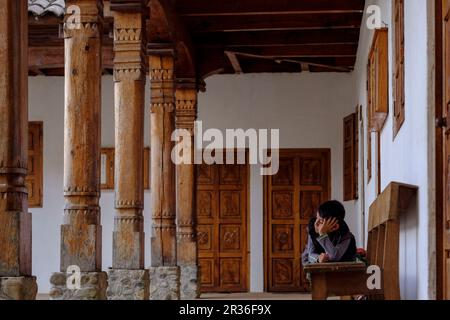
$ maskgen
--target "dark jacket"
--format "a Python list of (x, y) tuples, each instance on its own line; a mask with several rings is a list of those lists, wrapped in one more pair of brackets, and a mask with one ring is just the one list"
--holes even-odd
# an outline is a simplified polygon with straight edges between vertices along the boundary
[(308, 243), (302, 255), (302, 261), (303, 265), (311, 263), (318, 263), (319, 254), (326, 253), (329, 257), (329, 262), (341, 262), (354, 261), (356, 257), (356, 241), (354, 236), (350, 231), (347, 224), (343, 220), (339, 221), (340, 228), (336, 231), (324, 236), (320, 236), (315, 231), (314, 224), (317, 218), (312, 218), (307, 226), (308, 236)]

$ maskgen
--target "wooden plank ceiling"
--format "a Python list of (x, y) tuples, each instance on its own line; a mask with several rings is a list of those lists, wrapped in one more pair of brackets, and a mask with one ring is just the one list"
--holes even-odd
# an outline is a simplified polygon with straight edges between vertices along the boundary
[[(175, 10), (191, 39), (194, 46), (198, 76), (204, 78), (210, 75), (220, 73), (224, 74), (274, 72), (350, 72), (355, 64), (365, 0), (190, 0), (173, 0)], [(63, 41), (59, 35), (61, 19), (53, 16), (47, 15), (36, 20), (32, 15), (29, 20), (30, 66), (30, 75), (63, 75)], [(106, 17), (104, 29), (104, 70), (108, 73), (112, 73), (112, 18)]]

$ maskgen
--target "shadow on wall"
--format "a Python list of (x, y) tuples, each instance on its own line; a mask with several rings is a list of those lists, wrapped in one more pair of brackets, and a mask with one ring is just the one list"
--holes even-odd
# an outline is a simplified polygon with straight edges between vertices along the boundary
[(418, 195), (411, 203), (406, 213), (401, 216), (400, 223), (400, 259), (399, 264), (401, 297), (405, 300), (416, 300), (418, 297), (418, 284), (417, 280), (418, 274), (418, 256), (417, 252), (419, 245), (419, 204), (418, 206), (419, 199)]

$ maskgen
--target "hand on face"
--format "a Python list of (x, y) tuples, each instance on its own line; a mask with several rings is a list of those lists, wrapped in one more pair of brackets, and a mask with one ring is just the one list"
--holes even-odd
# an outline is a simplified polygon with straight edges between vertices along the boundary
[(339, 224), (337, 219), (335, 218), (329, 218), (325, 219), (317, 219), (315, 224), (316, 232), (321, 236), (335, 231), (339, 229)]

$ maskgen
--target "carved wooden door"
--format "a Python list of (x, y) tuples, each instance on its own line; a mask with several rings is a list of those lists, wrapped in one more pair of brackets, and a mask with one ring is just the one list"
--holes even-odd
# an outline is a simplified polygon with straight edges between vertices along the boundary
[(280, 167), (277, 175), (266, 178), (265, 207), (266, 216), (265, 223), (266, 267), (266, 290), (273, 292), (301, 292), (309, 290), (309, 284), (304, 275), (301, 263), (301, 254), (305, 247), (307, 239), (307, 232), (306, 227), (311, 217), (315, 216), (318, 206), (323, 202), (329, 199), (330, 189), (330, 150), (286, 150), (280, 152)]
[(445, 0), (443, 3), (443, 33), (444, 39), (443, 48), (444, 52), (443, 55), (444, 59), (443, 64), (444, 78), (443, 76), (444, 86), (444, 92), (443, 117), (447, 119), (446, 127), (443, 131), (444, 151), (444, 156), (443, 163), (445, 175), (444, 178), (444, 186), (443, 190), (444, 198), (443, 233), (443, 240), (442, 249), (444, 250), (443, 255), (443, 297), (446, 299), (450, 299), (450, 0)]
[(198, 165), (197, 170), (197, 185), (196, 206), (197, 228), (198, 256), (201, 275), (201, 292), (247, 292), (247, 284), (248, 262), (247, 255), (247, 169), (246, 165)]

